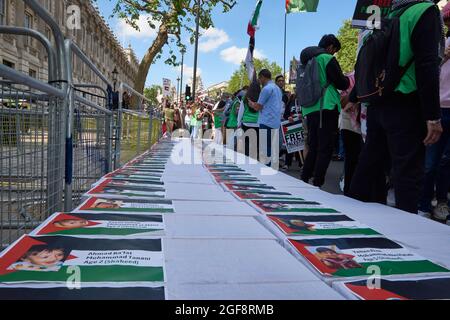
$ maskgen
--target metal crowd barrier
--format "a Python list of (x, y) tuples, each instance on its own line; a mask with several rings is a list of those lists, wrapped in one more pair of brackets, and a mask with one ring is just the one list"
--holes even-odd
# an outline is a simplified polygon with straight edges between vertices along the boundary
[(161, 113), (159, 109), (150, 105), (150, 101), (141, 94), (137, 92), (127, 84), (122, 83), (119, 88), (119, 92), (118, 133), (118, 139), (120, 139), (120, 144), (117, 144), (115, 166), (117, 168), (140, 154), (146, 150), (157, 141), (161, 138)]
[[(32, 37), (38, 40), (48, 52), (49, 83), (42, 82), (6, 66), (0, 64), (0, 248), (5, 247), (22, 235), (33, 229), (54, 212), (65, 210), (69, 211), (79, 204), (82, 194), (91, 188), (94, 182), (121, 164), (146, 151), (161, 135), (161, 115), (158, 109), (149, 106), (149, 101), (126, 84), (121, 84), (119, 91), (119, 109), (112, 111), (111, 83), (97, 68), (93, 62), (69, 39), (65, 39), (57, 24), (46, 10), (35, 0), (23, 0), (50, 28), (54, 38), (53, 42), (37, 31), (19, 27), (0, 26), (0, 33)], [(88, 83), (73, 83), (73, 58), (78, 59), (94, 73), (101, 85)], [(135, 97), (136, 105), (123, 107), (124, 92)]]

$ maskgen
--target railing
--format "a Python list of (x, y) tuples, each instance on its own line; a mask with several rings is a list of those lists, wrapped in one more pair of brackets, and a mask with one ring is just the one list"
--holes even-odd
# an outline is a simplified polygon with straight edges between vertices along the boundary
[[(33, 37), (41, 43), (47, 52), (49, 59), (48, 63), (49, 84), (0, 64), (0, 249), (35, 227), (54, 212), (73, 209), (79, 202), (83, 193), (89, 189), (94, 182), (123, 163), (147, 150), (160, 136), (160, 115), (156, 108), (150, 107), (147, 99), (126, 84), (121, 84), (119, 88), (119, 107), (113, 112), (111, 85), (107, 77), (99, 71), (93, 62), (70, 39), (65, 39), (57, 24), (46, 10), (35, 0), (22, 0), (51, 28), (54, 39), (54, 45), (42, 34), (34, 30), (23, 28), (0, 26), (0, 33)], [(81, 61), (95, 74), (101, 84), (74, 83), (72, 56)], [(137, 104), (133, 106), (127, 105), (131, 110), (123, 108), (124, 95), (125, 91), (134, 97)]]
[(127, 162), (149, 148), (153, 144), (161, 137), (161, 115), (159, 109), (152, 107), (149, 100), (137, 92), (127, 84), (122, 83), (119, 88), (119, 92), (120, 96), (118, 118), (119, 116), (118, 127), (118, 138), (121, 143), (116, 145), (116, 152), (117, 156), (115, 160), (116, 168)]

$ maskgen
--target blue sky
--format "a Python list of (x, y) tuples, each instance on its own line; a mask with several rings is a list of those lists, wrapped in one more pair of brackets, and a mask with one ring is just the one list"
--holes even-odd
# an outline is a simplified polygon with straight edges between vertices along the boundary
[[(238, 0), (236, 5), (231, 12), (224, 14), (219, 10), (213, 13), (214, 28), (207, 31), (200, 41), (199, 66), (202, 79), (205, 87), (227, 80), (238, 67), (239, 61), (245, 54), (248, 44), (248, 37), (246, 33), (248, 21), (255, 6), (256, 0)], [(345, 19), (351, 18), (356, 4), (356, 0), (320, 0), (319, 8), (317, 13), (308, 13), (292, 14), (288, 16), (287, 53), (288, 61), (294, 56), (298, 57), (302, 48), (317, 44), (323, 34), (330, 33), (336, 33)], [(260, 28), (257, 33), (256, 40), (257, 56), (265, 57), (283, 66), (284, 0), (264, 0), (260, 18)], [(122, 44), (126, 46), (130, 43), (139, 58), (143, 56), (155, 37), (155, 31), (142, 28), (140, 32), (136, 32), (117, 19), (108, 19), (111, 13), (112, 2), (108, 0), (97, 0), (100, 10), (116, 33)], [(151, 67), (146, 85), (161, 84), (164, 77), (171, 79), (175, 85), (180, 72), (175, 68), (164, 64), (163, 58)], [(192, 69), (194, 62), (194, 48), (189, 45), (185, 59), (185, 66), (188, 76), (192, 73)], [(183, 38), (187, 40), (188, 35), (186, 33)], [(141, 25), (145, 24), (144, 18)], [(166, 54), (169, 49), (165, 48)]]

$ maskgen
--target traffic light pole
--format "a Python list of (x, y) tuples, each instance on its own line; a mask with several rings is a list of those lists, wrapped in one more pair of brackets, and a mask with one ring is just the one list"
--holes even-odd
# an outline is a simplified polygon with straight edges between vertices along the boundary
[(193, 94), (192, 98), (194, 102), (196, 101), (197, 77), (198, 56), (199, 38), (200, 17), (201, 11), (201, 1), (203, 0), (197, 0), (197, 12), (196, 23), (195, 44), (195, 49), (194, 64), (193, 85)]
[(181, 69), (181, 80), (180, 91), (181, 89), (180, 96), (180, 104), (182, 104), (182, 96), (183, 90), (182, 92), (183, 87), (184, 67), (184, 59), (185, 51), (183, 48), (181, 51), (182, 56)]

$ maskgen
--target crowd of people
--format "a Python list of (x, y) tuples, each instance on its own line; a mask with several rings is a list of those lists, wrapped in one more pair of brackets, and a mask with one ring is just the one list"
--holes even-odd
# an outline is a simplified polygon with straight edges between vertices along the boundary
[[(408, 0), (393, 0), (391, 17), (398, 19), (400, 33), (396, 45), (399, 49), (399, 78), (391, 92), (383, 93), (383, 88), (378, 92), (381, 98), (367, 103), (367, 97), (361, 95), (364, 84), (360, 71), (344, 74), (335, 56), (341, 49), (341, 43), (335, 35), (325, 35), (315, 47), (306, 48), (301, 52), (299, 72), (304, 71), (294, 93), (285, 91), (286, 83), (284, 76), (280, 75), (274, 78), (269, 70), (260, 70), (254, 82), (231, 95), (225, 93), (215, 106), (192, 103), (177, 109), (169, 105), (165, 112), (167, 132), (180, 128), (190, 130), (192, 139), (200, 138), (201, 129), (214, 129), (215, 143), (228, 144), (238, 136), (237, 131), (244, 137), (244, 153), (250, 157), (254, 144), (265, 148), (256, 152), (273, 160), (274, 135), (278, 137), (282, 121), (293, 121), (298, 118), (302, 120), (306, 136), (306, 150), (297, 154), (289, 154), (281, 146), (281, 154), (284, 158), (282, 170), (289, 169), (296, 156), (302, 168), (301, 179), (317, 187), (323, 187), (331, 159), (343, 157), (345, 164), (344, 194), (357, 200), (387, 204), (388, 189), (394, 189), (396, 208), (415, 214), (449, 223), (450, 212), (448, 197), (450, 185), (450, 32), (445, 31), (450, 28), (450, 3), (441, 11), (430, 1)], [(309, 99), (317, 93), (306, 78), (309, 72), (314, 72), (320, 85), (318, 101)], [(360, 31), (358, 42), (358, 58), (371, 35), (372, 30)], [(250, 132), (256, 132), (257, 143), (252, 143)], [(341, 142), (344, 151), (336, 154), (336, 146)]]

